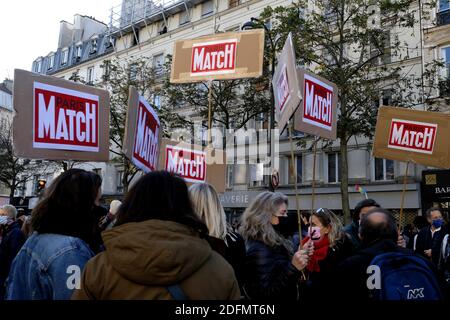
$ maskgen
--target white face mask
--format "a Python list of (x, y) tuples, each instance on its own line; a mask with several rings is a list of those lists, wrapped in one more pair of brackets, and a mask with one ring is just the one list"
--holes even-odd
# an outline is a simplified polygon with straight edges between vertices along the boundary
[(0, 225), (4, 225), (8, 223), (8, 217), (6, 216), (0, 216)]

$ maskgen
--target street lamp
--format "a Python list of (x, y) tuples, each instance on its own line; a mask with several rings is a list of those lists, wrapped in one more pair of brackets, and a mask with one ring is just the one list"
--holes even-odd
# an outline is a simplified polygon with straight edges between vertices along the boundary
[[(270, 43), (270, 65), (271, 69), (270, 88), (270, 132), (269, 136), (270, 142), (270, 151), (271, 167), (273, 170), (274, 159), (272, 142), (274, 141), (273, 137), (275, 126), (275, 110), (274, 89), (272, 83), (272, 81), (274, 74), (276, 62), (276, 45), (280, 37), (275, 42), (273, 39), (270, 31), (267, 27), (265, 23), (259, 19), (251, 17), (250, 21), (244, 23), (241, 29), (244, 30), (254, 29), (262, 26), (266, 32)], [(274, 192), (274, 186), (269, 182), (269, 189)]]

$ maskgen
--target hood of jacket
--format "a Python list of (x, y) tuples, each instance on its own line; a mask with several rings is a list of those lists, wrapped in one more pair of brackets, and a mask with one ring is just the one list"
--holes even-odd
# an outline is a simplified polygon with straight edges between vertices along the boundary
[(104, 232), (102, 236), (106, 250), (105, 254), (109, 263), (121, 276), (131, 281), (145, 285), (151, 285), (164, 286), (179, 282), (196, 272), (208, 259), (212, 253), (212, 249), (206, 240), (199, 237), (196, 231), (189, 227), (175, 222), (158, 220), (148, 220), (143, 222), (125, 224)]

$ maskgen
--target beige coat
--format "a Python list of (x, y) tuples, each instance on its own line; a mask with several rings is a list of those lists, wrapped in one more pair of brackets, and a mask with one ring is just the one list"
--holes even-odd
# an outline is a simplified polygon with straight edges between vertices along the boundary
[(130, 223), (105, 231), (102, 235), (106, 250), (90, 260), (85, 267), (82, 277), (81, 289), (74, 292), (72, 299), (173, 299), (166, 287), (177, 283), (189, 300), (210, 299), (227, 300), (240, 298), (239, 287), (232, 268), (221, 256), (211, 249), (207, 241), (198, 237), (197, 233), (187, 226), (173, 222), (157, 220), (149, 220), (141, 223)]

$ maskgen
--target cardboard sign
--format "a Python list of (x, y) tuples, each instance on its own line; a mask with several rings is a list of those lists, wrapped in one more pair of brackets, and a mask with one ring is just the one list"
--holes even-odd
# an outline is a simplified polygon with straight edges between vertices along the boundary
[(295, 120), (294, 129), (300, 131), (313, 135), (332, 140), (336, 140), (337, 128), (337, 86), (327, 80), (308, 71), (302, 69), (298, 69), (298, 76), (302, 84), (303, 100), (295, 115)]
[(208, 183), (214, 186), (217, 192), (225, 192), (226, 166), (226, 154), (221, 150), (208, 148), (181, 142), (174, 141), (166, 139), (162, 139), (159, 160), (159, 170), (165, 170), (180, 175), (188, 184), (197, 183)]
[(145, 172), (156, 171), (158, 162), (160, 141), (161, 137), (160, 122), (159, 118), (156, 112), (149, 104), (137, 91), (134, 87), (130, 87), (129, 94), (129, 104), (127, 114), (127, 118), (125, 130), (125, 136), (123, 150), (124, 154), (128, 156), (134, 164)]
[(430, 112), (391, 107), (380, 107), (378, 114), (373, 153), (374, 157), (403, 161), (407, 161), (428, 166), (443, 168), (450, 168), (450, 115), (437, 112)]
[(262, 73), (264, 49), (264, 29), (260, 29), (229, 33), (222, 33), (190, 40), (177, 41), (174, 45), (174, 49), (170, 82), (173, 83), (187, 83), (212, 80), (223, 80), (243, 78), (260, 77)]
[(21, 70), (15, 70), (14, 93), (14, 107), (16, 112), (13, 122), (13, 136), (14, 152), (16, 156), (25, 158), (57, 160), (109, 161), (109, 95), (107, 91), (49, 76), (44, 76)]
[(296, 67), (296, 61), (294, 49), (292, 41), (292, 36), (290, 32), (282, 51), (278, 59), (278, 63), (274, 73), (272, 84), (275, 98), (275, 107), (278, 127), (281, 133), (299, 105), (302, 98), (300, 84)]

